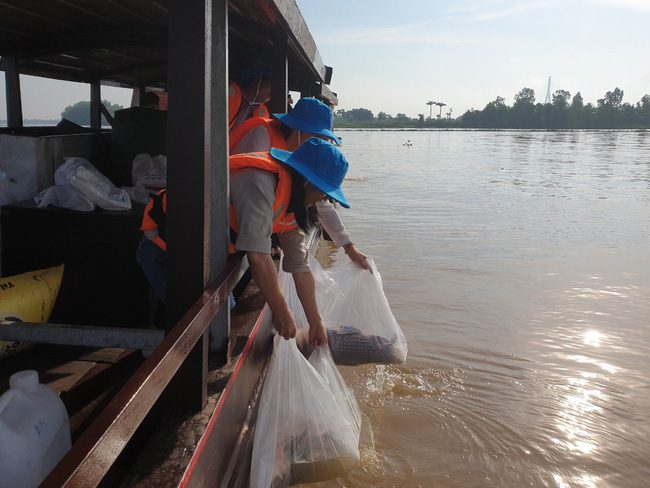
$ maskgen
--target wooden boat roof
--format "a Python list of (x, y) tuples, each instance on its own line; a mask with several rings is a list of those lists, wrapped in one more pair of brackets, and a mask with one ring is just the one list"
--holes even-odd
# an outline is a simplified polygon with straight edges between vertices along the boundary
[[(126, 87), (150, 87), (167, 89), (168, 32), (169, 0), (8, 0), (0, 2), (0, 56), (17, 58), (20, 73), (24, 74), (70, 81)], [(320, 84), (323, 98), (336, 99), (326, 86), (330, 81), (332, 69), (324, 65), (314, 41), (294, 0), (229, 0), (228, 5), (229, 70), (231, 79), (237, 80), (243, 70), (249, 68), (270, 70), (274, 40), (279, 29), (285, 34), (289, 47), (288, 61), (289, 89), (293, 91), (313, 91), (313, 83)]]

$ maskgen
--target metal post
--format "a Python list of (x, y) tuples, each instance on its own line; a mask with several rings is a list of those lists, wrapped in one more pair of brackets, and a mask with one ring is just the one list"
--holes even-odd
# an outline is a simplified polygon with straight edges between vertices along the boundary
[(101, 101), (101, 89), (99, 81), (93, 81), (90, 85), (90, 127), (94, 129), (101, 129), (101, 111), (100, 107)]
[[(226, 32), (227, 0), (205, 0), (201, 2), (187, 2), (183, 0), (171, 0), (169, 13), (168, 128), (167, 259), (166, 327), (169, 331), (202, 293), (210, 277), (220, 273), (219, 264), (227, 258), (227, 215), (225, 211), (227, 198), (227, 169), (223, 180), (223, 168), (227, 168), (228, 131), (225, 112), (227, 89), (225, 82), (227, 75)], [(188, 405), (199, 408), (205, 404), (206, 394), (208, 335), (207, 331), (176, 376), (174, 397), (185, 399)], [(217, 200), (222, 203), (214, 209), (210, 208)]]
[(288, 52), (287, 35), (282, 29), (277, 29), (273, 45), (272, 70), (271, 99), (269, 103), (269, 110), (273, 113), (287, 113), (288, 77)]
[[(229, 165), (228, 88), (229, 84), (228, 61), (228, 0), (212, 0), (211, 40), (206, 47), (206, 55), (210, 77), (210, 89), (206, 91), (206, 100), (205, 104), (211, 123), (206, 129), (206, 137), (211, 145), (210, 150), (209, 180), (208, 193), (210, 210), (209, 233), (210, 231), (209, 248), (210, 271), (209, 278), (210, 283), (226, 269), (229, 252)], [(210, 324), (210, 349), (218, 358), (220, 362), (226, 364), (230, 329), (230, 310), (228, 300)]]
[(7, 110), (7, 122), (9, 128), (23, 128), (23, 121), (21, 95), (19, 72), (17, 58), (10, 56), (2, 56), (2, 66), (5, 71)]

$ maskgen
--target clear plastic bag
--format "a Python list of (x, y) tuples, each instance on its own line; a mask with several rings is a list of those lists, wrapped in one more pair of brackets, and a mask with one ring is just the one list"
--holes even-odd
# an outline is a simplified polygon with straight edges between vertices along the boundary
[(38, 207), (46, 207), (50, 205), (57, 207), (80, 211), (93, 211), (95, 206), (82, 192), (70, 185), (55, 185), (48, 188), (35, 197), (34, 199)]
[[(400, 364), (406, 360), (408, 348), (405, 337), (391, 310), (383, 290), (381, 277), (373, 260), (369, 258), (368, 261), (373, 270), (372, 274), (352, 262), (342, 262), (325, 271), (313, 256), (310, 256), (310, 264), (316, 285), (316, 297), (320, 313), (327, 330), (329, 346), (336, 365), (356, 365), (373, 363), (382, 364)], [(299, 328), (296, 338), (299, 349), (308, 357), (311, 352), (308, 337), (309, 327), (291, 276), (280, 269), (280, 285)]]
[[(131, 199), (127, 191), (117, 187), (91, 163), (87, 159), (79, 157), (67, 157), (65, 161), (56, 171), (54, 177), (56, 187), (73, 187), (68, 190), (57, 189), (54, 193), (46, 196), (51, 200), (50, 204), (87, 211), (85, 202), (80, 202), (76, 195), (75, 189), (82, 193), (84, 197), (94, 205), (106, 210), (127, 210), (131, 208)], [(64, 204), (58, 205), (53, 201), (55, 197)], [(68, 204), (80, 206), (77, 208), (66, 206)], [(41, 193), (40, 197), (44, 198), (46, 194)]]
[(316, 348), (311, 365), (298, 350), (294, 339), (286, 341), (276, 334), (272, 356), (261, 397), (258, 418), (256, 423), (251, 467), (250, 488), (279, 487), (330, 480), (341, 476), (353, 469), (359, 462), (359, 446), (360, 414), (354, 397), (338, 373), (327, 348)]
[(163, 155), (159, 155), (152, 157), (148, 154), (137, 154), (132, 163), (132, 184), (136, 187), (140, 186), (150, 188), (165, 188), (167, 185), (167, 157)]
[(100, 173), (90, 170), (83, 166), (79, 166), (69, 174), (69, 183), (74, 187), (81, 191), (89, 200), (99, 207), (106, 210), (129, 210), (131, 207), (131, 200), (129, 194), (124, 189), (118, 188), (106, 177)]
[(55, 185), (60, 186), (69, 184), (71, 176), (77, 168), (82, 167), (94, 172), (101, 174), (97, 168), (85, 158), (79, 157), (67, 157), (63, 159), (66, 161), (56, 169), (54, 176)]

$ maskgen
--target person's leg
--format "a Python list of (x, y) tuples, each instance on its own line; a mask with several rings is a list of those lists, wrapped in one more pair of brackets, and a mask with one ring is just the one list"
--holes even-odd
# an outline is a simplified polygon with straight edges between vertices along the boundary
[(136, 255), (136, 259), (143, 270), (154, 291), (163, 304), (165, 303), (166, 293), (166, 253), (150, 240), (144, 237), (138, 247)]

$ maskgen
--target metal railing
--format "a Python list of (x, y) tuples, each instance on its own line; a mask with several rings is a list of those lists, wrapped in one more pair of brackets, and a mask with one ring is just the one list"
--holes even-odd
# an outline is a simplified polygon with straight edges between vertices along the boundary
[(229, 295), (248, 267), (247, 259), (231, 261), (226, 269), (203, 293), (183, 317), (164, 338), (160, 344), (146, 360), (75, 443), (70, 450), (42, 483), (40, 488), (90, 488), (98, 486), (143, 421), (197, 344), (207, 333), (210, 322), (222, 306), (229, 303)]

